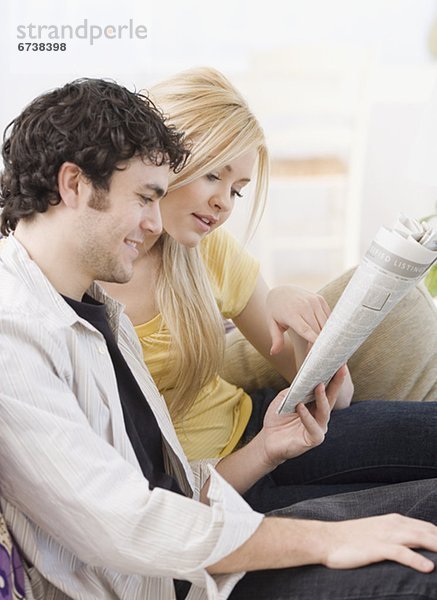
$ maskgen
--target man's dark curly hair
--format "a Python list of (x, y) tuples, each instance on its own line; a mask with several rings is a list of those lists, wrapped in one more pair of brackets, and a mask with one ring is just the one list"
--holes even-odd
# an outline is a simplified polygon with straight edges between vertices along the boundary
[(100, 79), (79, 79), (38, 97), (29, 104), (20, 115), (9, 124), (4, 133), (3, 155), (4, 169), (1, 178), (0, 205), (1, 211), (1, 233), (5, 235), (14, 230), (19, 220), (47, 210), (49, 206), (60, 203), (57, 181), (59, 168), (66, 161), (76, 164), (96, 189), (108, 190), (112, 174), (122, 162), (138, 156), (147, 159), (156, 165), (167, 164), (176, 172), (184, 166), (189, 153), (182, 140), (182, 133), (165, 124), (163, 115), (148, 98), (139, 93), (132, 92), (114, 82)]

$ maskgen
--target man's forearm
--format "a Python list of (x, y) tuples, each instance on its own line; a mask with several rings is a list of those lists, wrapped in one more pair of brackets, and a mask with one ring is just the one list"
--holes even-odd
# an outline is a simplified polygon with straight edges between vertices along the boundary
[(266, 517), (252, 536), (237, 550), (208, 568), (211, 574), (227, 573), (318, 564), (337, 569), (351, 569), (386, 560), (391, 560), (425, 573), (431, 572), (435, 567), (433, 561), (410, 548), (421, 548), (437, 553), (437, 527), (431, 523), (394, 514), (337, 522), (327, 522), (271, 517)]
[(322, 530), (327, 524), (321, 522), (273, 517), (266, 517), (254, 534), (238, 549), (217, 563), (209, 567), (208, 571), (212, 574), (259, 570), (276, 568), (282, 568), (320, 563), (324, 561), (321, 539)]

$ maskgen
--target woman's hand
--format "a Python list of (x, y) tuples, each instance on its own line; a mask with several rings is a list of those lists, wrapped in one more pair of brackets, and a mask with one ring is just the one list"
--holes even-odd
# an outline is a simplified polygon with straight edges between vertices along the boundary
[(268, 293), (266, 300), (268, 324), (272, 340), (271, 355), (278, 354), (284, 346), (284, 334), (289, 328), (309, 342), (313, 344), (331, 312), (328, 304), (325, 299), (321, 296), (294, 285), (283, 285), (272, 289)]
[[(265, 415), (263, 428), (252, 440), (242, 447), (219, 461), (216, 466), (217, 471), (241, 494), (245, 493), (257, 481), (286, 460), (300, 455), (323, 442), (327, 429), (331, 411), (335, 403), (346, 374), (346, 368), (342, 366), (326, 388), (321, 384), (315, 390), (316, 401), (308, 405), (298, 404), (296, 408), (296, 412), (282, 415), (276, 413), (283, 400), (287, 390), (282, 391), (271, 403)], [(201, 500), (206, 503), (209, 481), (201, 489)]]
[(308, 405), (298, 404), (295, 413), (277, 414), (278, 409), (284, 398), (287, 390), (282, 391), (272, 402), (265, 415), (263, 428), (253, 441), (258, 447), (259, 456), (266, 470), (270, 471), (286, 460), (300, 455), (323, 442), (328, 427), (331, 411), (336, 402), (346, 375), (346, 367), (342, 367), (333, 378), (326, 389), (323, 384), (318, 385), (315, 391), (316, 401)]
[[(348, 367), (345, 364), (345, 377), (334, 407), (335, 410), (348, 407), (351, 403), (354, 391), (354, 387)], [(311, 348), (312, 344), (301, 337), (293, 331), (289, 331), (290, 337), (292, 341), (294, 350), (294, 354), (296, 365), (296, 371), (298, 371), (304, 360)]]
[[(275, 355), (281, 351), (284, 345), (284, 333), (288, 330), (293, 346), (296, 371), (298, 371), (312, 345), (316, 339), (329, 316), (330, 312), (329, 306), (323, 297), (296, 286), (287, 285), (274, 288), (268, 292), (266, 299), (268, 325), (272, 339), (271, 354)], [(338, 394), (335, 409), (345, 408), (350, 405), (354, 390), (353, 382), (346, 366), (346, 370), (342, 388)]]

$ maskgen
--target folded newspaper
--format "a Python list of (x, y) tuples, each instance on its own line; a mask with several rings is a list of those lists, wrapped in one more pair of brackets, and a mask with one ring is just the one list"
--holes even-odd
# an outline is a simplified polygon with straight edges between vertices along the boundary
[(314, 389), (320, 383), (328, 384), (335, 373), (353, 354), (391, 310), (423, 276), (437, 258), (437, 232), (426, 222), (420, 222), (401, 215), (392, 229), (381, 227), (356, 270), (293, 381), (285, 398), (279, 409), (279, 413), (293, 412), (297, 404), (301, 402), (306, 403), (314, 400)]

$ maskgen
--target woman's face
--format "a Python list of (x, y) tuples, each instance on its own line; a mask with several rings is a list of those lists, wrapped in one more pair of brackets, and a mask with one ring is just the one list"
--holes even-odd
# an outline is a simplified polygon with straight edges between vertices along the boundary
[(194, 247), (209, 233), (224, 223), (231, 214), (236, 196), (241, 197), (242, 190), (250, 181), (258, 150), (252, 149), (219, 169), (213, 170), (190, 183), (171, 192), (161, 200), (161, 212), (164, 230), (178, 242), (187, 247)]

